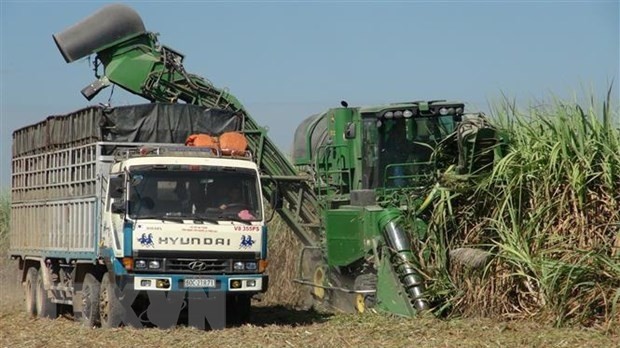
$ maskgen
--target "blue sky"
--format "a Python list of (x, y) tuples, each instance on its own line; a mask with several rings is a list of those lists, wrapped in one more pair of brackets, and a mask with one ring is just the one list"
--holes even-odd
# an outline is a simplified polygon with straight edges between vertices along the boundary
[[(488, 110), (488, 102), (499, 99), (503, 93), (524, 104), (554, 95), (565, 97), (591, 89), (602, 96), (613, 79), (618, 97), (620, 50), (618, 1), (585, 1), (307, 1), (303, 2), (217, 1), (127, 1), (141, 16), (148, 30), (160, 33), (160, 42), (185, 54), (185, 66), (188, 71), (205, 77), (219, 87), (226, 87), (241, 100), (259, 124), (269, 127), (269, 135), (284, 152), (290, 152), (293, 132), (300, 121), (312, 114), (337, 105), (344, 98), (351, 106), (424, 99), (447, 99), (465, 101), (470, 111)], [(89, 105), (108, 101), (110, 88), (89, 102), (81, 96), (80, 90), (95, 78), (86, 60), (66, 64), (51, 37), (94, 12), (108, 2), (84, 1), (0, 1), (0, 188), (10, 184), (11, 131), (53, 115), (66, 113)], [(115, 88), (111, 104), (143, 103), (141, 99)]]

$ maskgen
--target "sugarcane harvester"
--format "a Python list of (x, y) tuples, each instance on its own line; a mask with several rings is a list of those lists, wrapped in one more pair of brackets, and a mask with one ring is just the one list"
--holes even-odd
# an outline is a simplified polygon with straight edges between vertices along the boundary
[[(304, 120), (295, 133), (293, 163), (277, 148), (236, 97), (201, 77), (184, 70), (182, 54), (158, 42), (156, 34), (146, 30), (140, 16), (128, 6), (114, 4), (105, 7), (53, 37), (66, 62), (72, 62), (94, 54), (96, 80), (81, 91), (89, 101), (106, 86), (115, 85), (155, 103), (185, 103), (236, 112), (242, 120), (241, 127), (261, 172), (264, 198), (287, 224), (303, 245), (299, 261), (299, 277), (295, 281), (308, 286), (315, 299), (337, 309), (362, 312), (368, 307), (409, 316), (432, 307), (425, 295), (425, 279), (417, 266), (412, 231), (406, 231), (401, 222), (406, 215), (414, 221), (414, 229), (428, 228), (420, 215), (435, 173), (452, 165), (461, 173), (470, 173), (493, 162), (495, 155), (496, 133), (482, 122), (467, 121), (463, 104), (443, 101), (417, 101), (373, 107), (350, 107), (343, 101), (340, 106)], [(435, 154), (442, 148), (441, 157)]]

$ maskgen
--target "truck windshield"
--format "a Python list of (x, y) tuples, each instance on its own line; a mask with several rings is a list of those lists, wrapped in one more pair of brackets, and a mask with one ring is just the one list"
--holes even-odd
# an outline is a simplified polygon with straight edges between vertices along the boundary
[(365, 163), (368, 172), (374, 174), (366, 180), (369, 188), (383, 187), (388, 188), (408, 187), (421, 179), (435, 169), (432, 154), (437, 145), (454, 131), (456, 122), (452, 116), (434, 116), (432, 117), (422, 117), (383, 119), (379, 121), (375, 118), (366, 119), (364, 123), (365, 128), (365, 147), (368, 153), (374, 153), (374, 161)]
[(257, 221), (262, 219), (261, 206), (261, 200), (256, 172), (248, 169), (205, 166), (194, 166), (190, 169), (164, 169), (146, 166), (132, 167), (130, 178), (130, 184), (128, 214), (132, 219), (146, 218), (161, 219), (169, 221), (191, 219), (214, 223), (221, 220), (242, 221)]

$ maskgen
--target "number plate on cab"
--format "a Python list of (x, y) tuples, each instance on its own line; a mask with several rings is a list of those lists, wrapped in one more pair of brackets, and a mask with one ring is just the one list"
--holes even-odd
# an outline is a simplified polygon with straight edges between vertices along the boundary
[(191, 278), (189, 279), (184, 279), (184, 287), (189, 288), (215, 288), (216, 284), (216, 283), (215, 279), (203, 278)]

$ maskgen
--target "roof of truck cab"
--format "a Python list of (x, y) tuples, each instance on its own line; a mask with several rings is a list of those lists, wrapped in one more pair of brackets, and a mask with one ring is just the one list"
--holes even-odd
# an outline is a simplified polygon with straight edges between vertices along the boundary
[(115, 172), (119, 172), (128, 167), (139, 165), (199, 165), (214, 166), (231, 167), (252, 169), (256, 170), (257, 168), (256, 164), (250, 160), (222, 157), (189, 157), (167, 156), (148, 156), (146, 157), (133, 157), (114, 164), (112, 171)]

